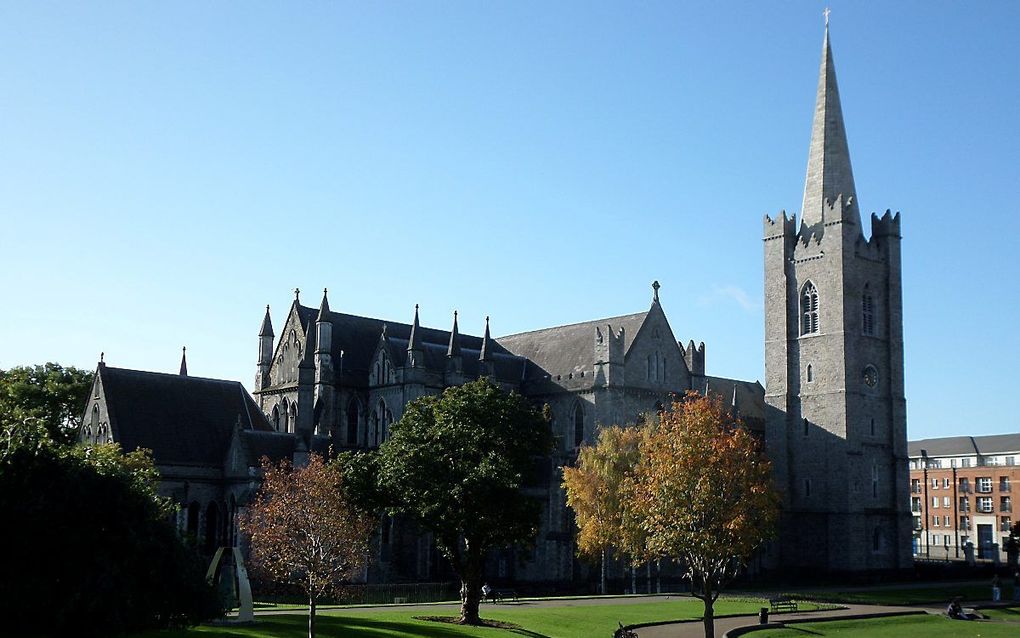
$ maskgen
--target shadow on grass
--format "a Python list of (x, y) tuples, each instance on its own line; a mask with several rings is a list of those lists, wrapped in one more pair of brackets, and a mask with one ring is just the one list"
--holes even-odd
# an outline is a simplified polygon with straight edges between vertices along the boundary
[(825, 634), (815, 631), (794, 626), (790, 625), (786, 625), (785, 629), (789, 631), (794, 631), (798, 633), (813, 635), (817, 635), (821, 636)]

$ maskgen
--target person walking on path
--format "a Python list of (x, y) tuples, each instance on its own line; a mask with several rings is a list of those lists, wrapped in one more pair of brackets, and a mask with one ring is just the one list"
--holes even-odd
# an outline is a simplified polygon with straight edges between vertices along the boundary
[(1000, 585), (1001, 583), (998, 573), (994, 574), (991, 582), (992, 588), (992, 598), (993, 602), (999, 602), (1001, 599), (1001, 589)]

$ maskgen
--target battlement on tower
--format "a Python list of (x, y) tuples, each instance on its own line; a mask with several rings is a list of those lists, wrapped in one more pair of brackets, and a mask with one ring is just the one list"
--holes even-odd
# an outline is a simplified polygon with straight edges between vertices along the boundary
[(768, 214), (764, 215), (763, 225), (764, 227), (764, 239), (765, 241), (782, 237), (792, 237), (796, 235), (796, 215), (787, 216), (786, 210), (782, 210), (774, 220)]
[(901, 238), (900, 212), (893, 213), (888, 208), (880, 218), (875, 212), (871, 216), (871, 237), (890, 237)]

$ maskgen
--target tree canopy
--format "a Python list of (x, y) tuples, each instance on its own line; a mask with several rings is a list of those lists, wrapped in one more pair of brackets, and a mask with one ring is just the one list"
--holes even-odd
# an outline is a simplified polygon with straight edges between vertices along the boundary
[(215, 592), (205, 581), (200, 558), (182, 542), (169, 520), (171, 505), (156, 495), (157, 472), (145, 450), (123, 454), (115, 444), (81, 447), (60, 446), (50, 439), (47, 426), (39, 419), (27, 418), (13, 427), (6, 423), (0, 443), (0, 520), (4, 521), (5, 546), (10, 549), (0, 564), (0, 599), (12, 613), (4, 617), (5, 629), (19, 635), (107, 635), (150, 628), (190, 625), (215, 616), (220, 612)]
[(773, 532), (777, 517), (779, 500), (771, 479), (771, 467), (754, 436), (737, 422), (718, 398), (708, 398), (690, 393), (661, 414), (658, 426), (641, 442), (638, 462), (628, 482), (626, 503), (646, 534), (649, 551), (656, 555), (678, 559), (685, 565), (693, 586), (693, 594), (705, 603), (705, 631), (708, 638), (714, 635), (713, 605), (721, 590)]
[(438, 549), (448, 558), (461, 579), (461, 623), (476, 624), (484, 557), (488, 549), (532, 542), (538, 532), (541, 502), (524, 492), (540, 459), (549, 452), (552, 442), (549, 424), (542, 414), (518, 394), (505, 392), (485, 378), (446, 390), (439, 396), (424, 396), (408, 404), (400, 420), (391, 427), (391, 438), (380, 447), (379, 481), (393, 512), (406, 514), (434, 536)]
[(81, 421), (87, 397), (92, 385), (94, 372), (73, 367), (64, 367), (54, 362), (41, 365), (16, 367), (0, 372), (0, 422), (9, 425), (23, 422), (27, 418), (35, 418), (42, 422), (52, 440), (62, 443), (69, 443), (73, 440)]
[(306, 466), (293, 468), (286, 460), (275, 466), (265, 457), (262, 461), (263, 482), (260, 489), (240, 520), (241, 531), (250, 538), (252, 567), (266, 573), (276, 581), (293, 583), (301, 587), (309, 601), (308, 636), (314, 638), (316, 606), (319, 599), (335, 591), (340, 584), (353, 578), (361, 568), (368, 552), (368, 540), (374, 526), (374, 518), (353, 503), (346, 488), (342, 469), (336, 464), (326, 464), (319, 455), (312, 453)]
[(615, 548), (635, 560), (645, 556), (645, 535), (625, 506), (625, 482), (639, 459), (639, 445), (645, 434), (645, 429), (640, 427), (608, 426), (601, 428), (595, 445), (581, 447), (575, 466), (563, 469), (563, 486), (566, 492), (567, 504), (574, 512), (578, 533), (576, 541), (579, 554), (591, 558), (598, 557), (601, 563), (601, 593), (606, 593), (606, 563), (608, 550)]

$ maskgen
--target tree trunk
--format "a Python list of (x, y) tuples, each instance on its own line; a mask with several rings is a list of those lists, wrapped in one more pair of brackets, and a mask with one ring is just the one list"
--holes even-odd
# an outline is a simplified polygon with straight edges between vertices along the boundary
[(308, 638), (315, 638), (316, 634), (315, 618), (316, 610), (316, 599), (310, 596), (309, 601), (308, 635)]
[(706, 581), (703, 586), (702, 591), (704, 606), (704, 612), (703, 619), (705, 634), (705, 638), (715, 638), (714, 625), (714, 603), (710, 586)]
[(607, 586), (606, 582), (607, 576), (607, 565), (606, 567), (607, 552), (604, 548), (601, 555), (601, 573), (600, 592), (603, 596), (607, 594)]
[(479, 610), (481, 580), (480, 557), (470, 555), (464, 558), (461, 576), (462, 583), (461, 590), (461, 609), (459, 624), (472, 625), (480, 625)]

